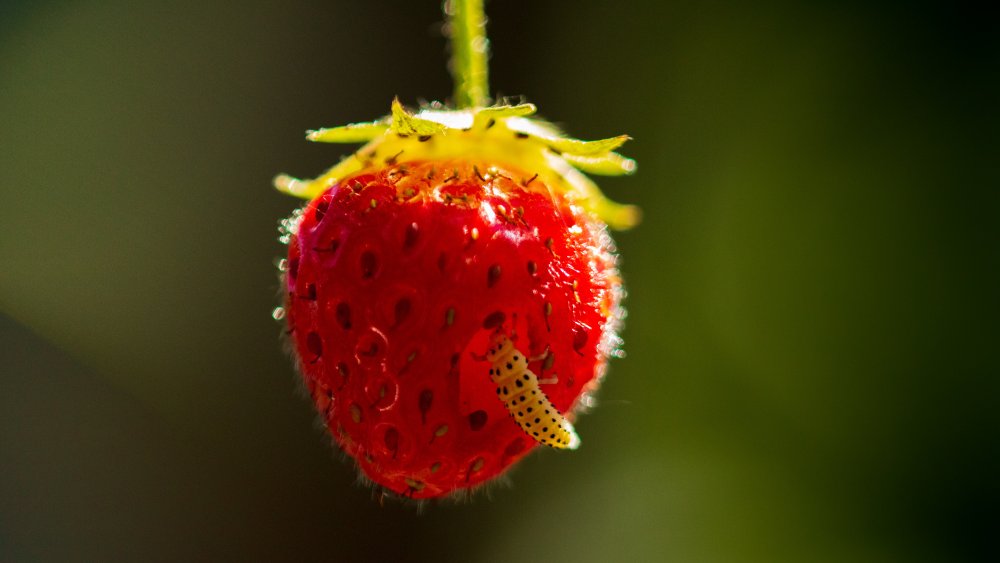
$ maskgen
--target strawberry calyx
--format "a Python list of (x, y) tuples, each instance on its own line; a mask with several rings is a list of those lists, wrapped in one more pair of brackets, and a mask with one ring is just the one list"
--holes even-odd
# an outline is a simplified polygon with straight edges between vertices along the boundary
[(632, 174), (636, 169), (636, 162), (614, 151), (631, 138), (626, 135), (591, 141), (584, 141), (566, 136), (553, 124), (533, 116), (538, 109), (531, 103), (512, 104), (504, 103), (492, 106), (450, 109), (439, 103), (433, 103), (414, 112), (409, 111), (395, 98), (388, 116), (375, 121), (309, 131), (306, 136), (309, 141), (332, 143), (366, 143), (316, 179), (302, 180), (283, 174), (276, 177), (273, 184), (281, 191), (310, 201), (339, 180), (367, 169), (413, 161), (429, 161), (455, 159), (486, 159), (536, 174), (541, 183), (597, 217), (613, 228), (626, 229), (634, 226), (641, 220), (638, 207), (612, 202), (585, 173), (610, 176)]

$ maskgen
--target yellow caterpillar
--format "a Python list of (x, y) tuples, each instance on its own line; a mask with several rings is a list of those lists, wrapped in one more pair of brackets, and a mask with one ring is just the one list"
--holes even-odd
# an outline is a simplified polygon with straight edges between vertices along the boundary
[(489, 372), (492, 380), (496, 385), (498, 398), (503, 401), (511, 415), (525, 433), (541, 444), (560, 449), (575, 449), (580, 445), (580, 440), (572, 424), (553, 406), (548, 398), (540, 388), (537, 376), (528, 367), (529, 359), (516, 348), (511, 340), (499, 330), (492, 337), (491, 346), (484, 357), (492, 365)]

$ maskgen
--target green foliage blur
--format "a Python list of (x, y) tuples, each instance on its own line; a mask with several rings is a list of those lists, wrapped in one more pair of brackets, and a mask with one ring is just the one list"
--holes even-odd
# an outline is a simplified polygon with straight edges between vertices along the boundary
[(1000, 389), (997, 353), (999, 20), (962, 2), (500, 2), (489, 2), (493, 92), (525, 96), (579, 138), (632, 134), (623, 151), (640, 162), (637, 176), (601, 181), (610, 197), (642, 206), (646, 222), (617, 236), (629, 291), (625, 359), (614, 362), (596, 409), (577, 424), (584, 444), (577, 453), (538, 452), (512, 470), (509, 482), (465, 504), (379, 505), (318, 429), (269, 314), (278, 301), (276, 222), (299, 204), (269, 187), (274, 173), (313, 176), (342, 156), (341, 147), (306, 143), (303, 131), (383, 116), (395, 94), (410, 104), (451, 94), (437, 1), (360, 2), (6, 1), (0, 13), (0, 561), (146, 561), (725, 562), (935, 562), (1000, 560)]

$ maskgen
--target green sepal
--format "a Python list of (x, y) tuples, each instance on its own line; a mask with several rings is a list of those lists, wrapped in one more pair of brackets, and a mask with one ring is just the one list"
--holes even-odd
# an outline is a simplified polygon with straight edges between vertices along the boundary
[(576, 154), (564, 153), (561, 156), (568, 162), (578, 169), (591, 174), (609, 176), (629, 175), (635, 172), (637, 166), (635, 160), (623, 156), (617, 153), (609, 152), (599, 156), (581, 156)]
[(587, 156), (600, 155), (607, 152), (615, 150), (631, 139), (628, 135), (622, 135), (616, 137), (592, 141), (586, 141), (565, 137), (558, 137), (543, 139), (553, 150), (562, 154), (582, 156)]
[(385, 119), (376, 121), (351, 124), (344, 126), (307, 131), (307, 140), (315, 142), (338, 143), (362, 143), (367, 142), (385, 133), (390, 128)]
[(590, 141), (585, 141), (565, 136), (555, 125), (538, 119), (528, 119), (520, 117), (510, 117), (506, 122), (508, 127), (512, 130), (535, 138), (544, 143), (557, 153), (584, 156), (596, 156), (616, 149), (632, 138), (627, 134), (605, 139)]
[(428, 135), (433, 135), (445, 131), (446, 127), (440, 123), (415, 117), (407, 112), (397, 98), (394, 98), (391, 108), (391, 127), (393, 131), (400, 135), (406, 136), (415, 135), (421, 136)]
[(537, 112), (537, 108), (534, 104), (528, 103), (514, 105), (505, 105), (482, 108), (477, 110), (475, 115), (474, 122), (475, 126), (484, 127), (491, 121), (499, 118), (522, 117), (533, 115)]

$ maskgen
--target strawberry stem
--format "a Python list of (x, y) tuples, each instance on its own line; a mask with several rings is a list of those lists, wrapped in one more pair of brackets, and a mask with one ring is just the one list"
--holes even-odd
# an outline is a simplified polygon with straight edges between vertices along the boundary
[(455, 82), (454, 102), (458, 109), (474, 107), (485, 107), (489, 101), (488, 76), (488, 61), (489, 43), (485, 32), (486, 19), (483, 7), (483, 0), (447, 0), (444, 4), (451, 44), (452, 56), (450, 63), (450, 69)]

